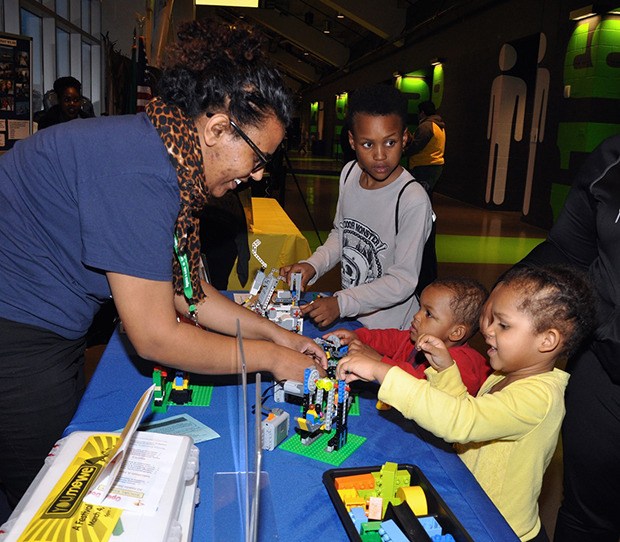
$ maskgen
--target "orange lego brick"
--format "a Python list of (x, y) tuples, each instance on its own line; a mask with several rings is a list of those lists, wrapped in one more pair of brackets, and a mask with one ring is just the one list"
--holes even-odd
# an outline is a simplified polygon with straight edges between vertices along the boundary
[(337, 489), (353, 488), (358, 489), (373, 489), (375, 486), (375, 480), (371, 473), (367, 473), (365, 474), (339, 477), (334, 480), (334, 484)]

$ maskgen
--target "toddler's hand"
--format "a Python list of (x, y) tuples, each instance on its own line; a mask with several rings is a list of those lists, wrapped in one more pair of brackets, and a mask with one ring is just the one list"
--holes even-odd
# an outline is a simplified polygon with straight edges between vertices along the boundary
[(454, 362), (444, 342), (436, 337), (428, 334), (423, 334), (418, 337), (415, 345), (417, 349), (424, 352), (426, 358), (429, 362), (431, 366), (439, 372), (444, 370), (451, 366)]

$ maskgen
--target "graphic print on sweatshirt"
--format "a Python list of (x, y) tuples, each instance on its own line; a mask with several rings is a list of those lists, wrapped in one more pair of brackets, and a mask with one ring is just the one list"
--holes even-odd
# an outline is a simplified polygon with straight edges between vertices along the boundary
[(342, 235), (342, 247), (341, 278), (342, 288), (345, 289), (372, 282), (383, 275), (383, 267), (379, 257), (380, 252), (387, 248), (387, 244), (383, 242), (376, 232), (364, 224), (354, 219), (348, 218), (341, 221)]

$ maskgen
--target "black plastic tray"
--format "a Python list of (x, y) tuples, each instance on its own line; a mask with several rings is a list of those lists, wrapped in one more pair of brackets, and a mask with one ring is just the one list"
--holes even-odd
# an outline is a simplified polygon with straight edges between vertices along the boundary
[[(398, 470), (408, 470), (411, 478), (411, 485), (419, 485), (424, 490), (428, 507), (428, 516), (433, 516), (441, 526), (444, 534), (451, 534), (457, 542), (474, 542), (473, 538), (466, 531), (429, 481), (418, 466), (407, 464), (398, 464)], [(323, 475), (323, 482), (351, 541), (356, 542), (361, 542), (361, 538), (346, 509), (335, 487), (335, 479), (339, 477), (365, 474), (380, 471), (383, 465), (376, 466), (334, 469), (326, 471)], [(398, 524), (405, 535), (416, 542), (433, 542), (419, 521), (406, 504), (395, 507), (389, 505), (384, 519), (392, 519)]]

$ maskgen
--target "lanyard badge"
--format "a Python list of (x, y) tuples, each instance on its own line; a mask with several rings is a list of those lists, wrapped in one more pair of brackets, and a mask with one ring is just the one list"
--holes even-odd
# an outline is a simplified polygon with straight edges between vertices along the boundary
[(195, 321), (196, 315), (196, 305), (192, 303), (193, 297), (193, 290), (191, 280), (190, 267), (186, 252), (182, 254), (179, 251), (179, 245), (177, 237), (175, 233), (174, 238), (174, 250), (181, 269), (184, 295), (190, 303), (189, 308), (190, 315)]

